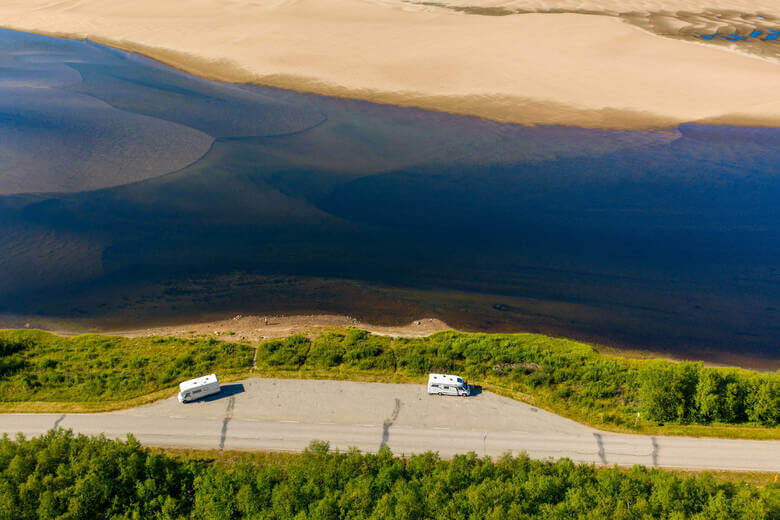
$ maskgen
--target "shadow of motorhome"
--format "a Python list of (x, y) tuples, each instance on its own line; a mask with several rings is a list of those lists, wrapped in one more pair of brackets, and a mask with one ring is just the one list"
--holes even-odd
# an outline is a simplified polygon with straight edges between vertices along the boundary
[(210, 402), (218, 400), (232, 396), (241, 393), (245, 391), (244, 385), (239, 383), (229, 384), (221, 385), (220, 392), (200, 399), (200, 401), (206, 402)]
[(470, 385), (470, 397), (473, 397), (481, 394), (482, 392), (482, 386), (478, 385)]

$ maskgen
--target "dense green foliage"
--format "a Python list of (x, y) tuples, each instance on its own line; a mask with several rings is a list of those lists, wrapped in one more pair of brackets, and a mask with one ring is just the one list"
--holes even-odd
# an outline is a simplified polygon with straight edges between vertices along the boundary
[(774, 427), (780, 422), (780, 378), (775, 374), (764, 375), (731, 369), (702, 368), (701, 364), (652, 362), (642, 369), (640, 375), (640, 403), (643, 411), (651, 418), (663, 421), (690, 422), (710, 422), (739, 423), (749, 421)]
[(245, 345), (219, 342), (213, 339), (143, 338), (130, 339), (113, 336), (89, 335), (66, 338), (38, 331), (0, 331), (0, 401), (105, 401), (122, 400), (150, 393), (190, 377), (194, 377), (213, 371), (229, 372), (252, 367), (253, 348)]
[(636, 466), (630, 471), (574, 464), (566, 459), (555, 462), (533, 461), (524, 456), (504, 456), (495, 461), (468, 453), (446, 461), (431, 453), (404, 458), (393, 457), (386, 447), (375, 455), (355, 452), (330, 453), (325, 443), (315, 443), (303, 454), (268, 463), (219, 464), (149, 452), (131, 438), (125, 442), (79, 436), (60, 430), (35, 439), (0, 440), (0, 519), (209, 519), (427, 519), (646, 519), (755, 520), (777, 518), (780, 512), (779, 488), (773, 485), (761, 490), (747, 484), (717, 483), (710, 474), (681, 478), (666, 471)]
[(699, 364), (624, 359), (602, 355), (586, 344), (534, 334), (466, 334), (446, 332), (423, 338), (393, 338), (372, 335), (360, 329), (324, 332), (311, 340), (301, 335), (263, 343), (258, 350), (258, 363), (275, 369), (363, 371), (418, 376), (431, 372), (455, 372), (473, 381), (491, 383), (536, 396), (542, 402), (582, 420), (629, 426), (636, 420), (636, 413), (641, 410), (645, 419), (663, 422), (696, 423), (754, 423), (775, 427), (780, 419), (780, 374), (761, 374), (745, 370), (704, 368)]

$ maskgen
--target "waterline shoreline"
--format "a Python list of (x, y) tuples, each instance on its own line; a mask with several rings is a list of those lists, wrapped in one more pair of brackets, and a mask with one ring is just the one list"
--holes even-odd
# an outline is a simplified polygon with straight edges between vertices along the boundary
[[(0, 314), (0, 330), (27, 328), (39, 329), (64, 337), (71, 337), (86, 334), (96, 334), (129, 338), (160, 337), (189, 338), (212, 337), (220, 341), (238, 341), (259, 342), (271, 339), (285, 338), (297, 334), (306, 335), (333, 328), (354, 328), (368, 331), (372, 334), (397, 338), (419, 338), (447, 330), (463, 333), (508, 334), (521, 334), (530, 332), (521, 328), (508, 327), (489, 332), (453, 326), (440, 319), (426, 315), (407, 321), (400, 317), (389, 317), (385, 320), (371, 321), (349, 315), (325, 313), (310, 313), (268, 312), (259, 314), (236, 314), (216, 313), (212, 316), (183, 316), (175, 320), (119, 323), (113, 322), (101, 324), (100, 320), (91, 319), (89, 324), (74, 319), (58, 318), (40, 318)], [(771, 372), (780, 368), (780, 362), (774, 359), (735, 353), (729, 359), (713, 358), (701, 353), (667, 350), (645, 347), (612, 345), (569, 337), (557, 338), (587, 343), (604, 355), (633, 359), (662, 359), (670, 361), (701, 361), (705, 367), (736, 367), (763, 372)]]

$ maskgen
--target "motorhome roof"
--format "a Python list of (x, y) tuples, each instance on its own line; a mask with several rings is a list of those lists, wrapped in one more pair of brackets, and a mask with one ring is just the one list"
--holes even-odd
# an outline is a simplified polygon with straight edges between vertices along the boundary
[(216, 374), (210, 374), (205, 376), (190, 380), (185, 381), (180, 384), (180, 391), (184, 392), (184, 391), (199, 387), (205, 386), (214, 383), (218, 383), (218, 379)]
[(429, 383), (439, 383), (458, 384), (463, 382), (462, 379), (455, 375), (441, 374), (429, 374)]

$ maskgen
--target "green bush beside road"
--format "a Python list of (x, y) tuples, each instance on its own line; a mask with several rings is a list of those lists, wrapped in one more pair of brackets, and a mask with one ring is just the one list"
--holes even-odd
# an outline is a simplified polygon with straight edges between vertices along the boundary
[(0, 401), (11, 402), (36, 401), (67, 402), (122, 401), (148, 394), (177, 384), (182, 380), (216, 371), (223, 373), (246, 371), (251, 368), (254, 349), (248, 345), (220, 342), (213, 339), (145, 338), (124, 338), (116, 336), (84, 335), (70, 338), (58, 336), (40, 331), (8, 330), (0, 332)]
[(767, 426), (776, 426), (780, 420), (780, 377), (776, 374), (758, 374), (740, 370), (719, 368), (706, 368), (697, 363), (672, 363), (655, 361), (647, 364), (640, 370), (639, 403), (647, 417), (655, 420), (684, 423), (700, 422), (742, 423), (750, 422)]

